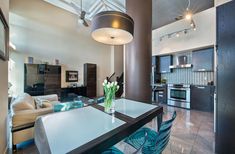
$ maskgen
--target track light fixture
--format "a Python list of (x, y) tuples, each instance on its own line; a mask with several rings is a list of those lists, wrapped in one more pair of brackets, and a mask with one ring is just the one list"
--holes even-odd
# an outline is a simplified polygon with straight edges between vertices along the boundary
[(165, 39), (169, 39), (173, 37), (179, 38), (181, 35), (182, 34), (186, 35), (191, 31), (196, 31), (196, 25), (193, 19), (191, 19), (190, 26), (189, 28), (184, 29), (180, 30), (167, 34), (166, 34), (162, 36), (161, 36), (159, 40), (160, 40), (160, 42), (164, 40)]

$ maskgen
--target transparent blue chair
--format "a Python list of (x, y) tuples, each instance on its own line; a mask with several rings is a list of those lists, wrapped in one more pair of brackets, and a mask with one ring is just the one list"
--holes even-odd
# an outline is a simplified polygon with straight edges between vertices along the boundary
[[(162, 122), (161, 126), (159, 131), (157, 132), (149, 128), (144, 127), (140, 129), (134, 133), (124, 140), (124, 142), (125, 142), (133, 147), (138, 150), (135, 153), (151, 154), (161, 154), (163, 150), (164, 150), (168, 143), (169, 142), (171, 129), (174, 119), (175, 121), (176, 116), (176, 112), (174, 112), (172, 117), (171, 119), (164, 122)], [(121, 151), (114, 147), (111, 148), (106, 151), (110, 153), (103, 153), (105, 154), (123, 154)], [(114, 152), (112, 153), (112, 149), (114, 149)], [(116, 152), (118, 151), (119, 153)]]
[(105, 97), (100, 97), (96, 100), (97, 104), (102, 103), (105, 101)]
[(113, 147), (110, 148), (103, 152), (102, 154), (122, 154), (124, 153), (120, 151), (120, 150), (113, 146)]
[[(142, 145), (144, 143), (143, 147), (141, 148), (141, 152), (144, 154), (159, 154), (164, 150), (168, 143), (169, 142), (171, 129), (174, 119), (175, 121), (176, 116), (176, 112), (174, 112), (172, 117), (170, 120), (163, 122), (162, 123), (159, 132), (156, 132), (151, 129), (147, 128), (142, 128), (130, 136), (126, 139), (125, 138), (125, 142), (132, 146), (136, 149), (139, 149)], [(147, 134), (147, 137), (145, 137), (145, 134)]]

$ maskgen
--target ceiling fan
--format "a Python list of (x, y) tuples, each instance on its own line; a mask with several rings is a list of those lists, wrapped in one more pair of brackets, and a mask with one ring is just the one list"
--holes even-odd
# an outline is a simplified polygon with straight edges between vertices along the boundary
[(89, 25), (87, 21), (86, 20), (86, 16), (87, 12), (83, 10), (82, 0), (80, 0), (80, 9), (77, 5), (77, 4), (72, 1), (66, 0), (61, 0), (66, 3), (75, 9), (79, 16), (78, 21), (79, 23), (86, 27), (89, 27)]

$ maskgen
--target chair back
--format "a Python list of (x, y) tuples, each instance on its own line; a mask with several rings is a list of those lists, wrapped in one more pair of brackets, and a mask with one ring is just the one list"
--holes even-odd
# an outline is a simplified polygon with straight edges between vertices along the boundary
[(162, 122), (160, 129), (158, 133), (158, 137), (156, 141), (156, 147), (157, 151), (161, 153), (164, 150), (168, 143), (169, 142), (171, 129), (174, 119), (175, 121), (176, 115), (176, 110), (173, 114), (172, 118), (169, 120)]
[(98, 103), (96, 104), (103, 103), (105, 101), (105, 97), (99, 97), (96, 102)]

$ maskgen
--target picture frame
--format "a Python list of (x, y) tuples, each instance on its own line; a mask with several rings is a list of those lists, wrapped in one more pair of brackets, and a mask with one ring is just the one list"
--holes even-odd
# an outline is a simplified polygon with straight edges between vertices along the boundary
[(9, 60), (9, 27), (7, 22), (5, 18), (1, 8), (0, 9), (0, 58), (5, 61)]
[(66, 71), (66, 82), (78, 82), (78, 71)]

